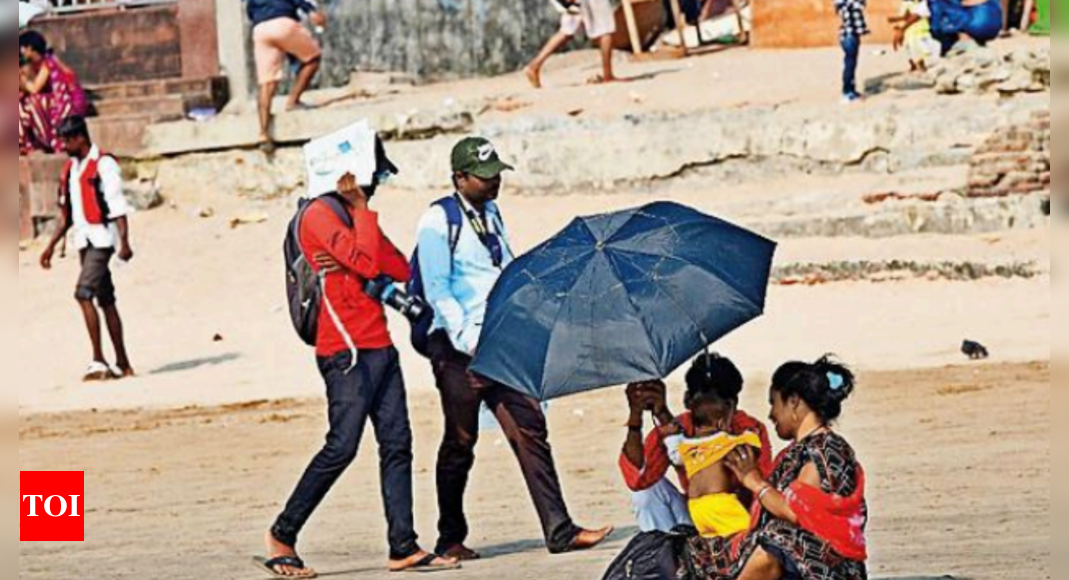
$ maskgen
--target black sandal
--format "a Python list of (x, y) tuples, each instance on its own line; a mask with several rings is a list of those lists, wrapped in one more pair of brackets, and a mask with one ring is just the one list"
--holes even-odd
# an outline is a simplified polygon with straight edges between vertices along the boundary
[(310, 579), (318, 577), (314, 572), (312, 575), (287, 575), (279, 573), (276, 568), (282, 566), (304, 571), (309, 570), (301, 558), (294, 556), (288, 556), (286, 557), (280, 557), (268, 560), (262, 557), (254, 557), (252, 561), (254, 566), (275, 578), (298, 579)]

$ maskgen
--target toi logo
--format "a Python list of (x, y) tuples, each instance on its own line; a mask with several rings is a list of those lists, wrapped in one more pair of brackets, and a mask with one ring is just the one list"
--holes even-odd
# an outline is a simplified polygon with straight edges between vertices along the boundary
[(20, 472), (20, 498), (21, 502), (20, 525), (20, 542), (84, 542), (84, 472)]

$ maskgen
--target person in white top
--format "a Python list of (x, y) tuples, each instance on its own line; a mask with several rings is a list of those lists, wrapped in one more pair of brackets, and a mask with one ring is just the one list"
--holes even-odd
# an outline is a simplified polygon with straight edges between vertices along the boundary
[[(114, 255), (124, 262), (132, 260), (134, 253), (130, 245), (128, 216), (131, 210), (123, 194), (121, 170), (114, 158), (101, 152), (92, 142), (85, 119), (77, 116), (66, 119), (57, 130), (71, 159), (65, 168), (61, 183), (59, 225), (40, 259), (41, 267), (50, 271), (56, 246), (72, 229), (74, 244), (80, 254), (82, 271), (77, 283), (75, 297), (82, 310), (93, 347), (93, 359), (86, 372), (85, 381), (94, 381), (133, 377), (134, 372), (125, 347), (122, 321), (116, 305), (115, 289), (109, 264)], [(102, 311), (116, 354), (116, 367), (110, 366), (103, 353), (100, 316), (97, 306)]]

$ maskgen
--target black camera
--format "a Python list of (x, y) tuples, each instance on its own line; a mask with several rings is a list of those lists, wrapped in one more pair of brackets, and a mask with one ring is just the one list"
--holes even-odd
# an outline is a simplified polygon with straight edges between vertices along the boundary
[(386, 276), (381, 276), (365, 284), (365, 293), (370, 297), (397, 311), (410, 321), (414, 322), (421, 318), (427, 309), (427, 305), (422, 299), (408, 295), (394, 280)]

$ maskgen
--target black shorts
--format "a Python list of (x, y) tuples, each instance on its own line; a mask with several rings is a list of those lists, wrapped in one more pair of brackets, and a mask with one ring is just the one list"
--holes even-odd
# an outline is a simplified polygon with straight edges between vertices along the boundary
[(75, 298), (80, 301), (95, 301), (101, 307), (113, 306), (116, 302), (115, 289), (109, 263), (115, 253), (114, 249), (100, 249), (91, 247), (80, 252), (82, 270), (77, 283)]

